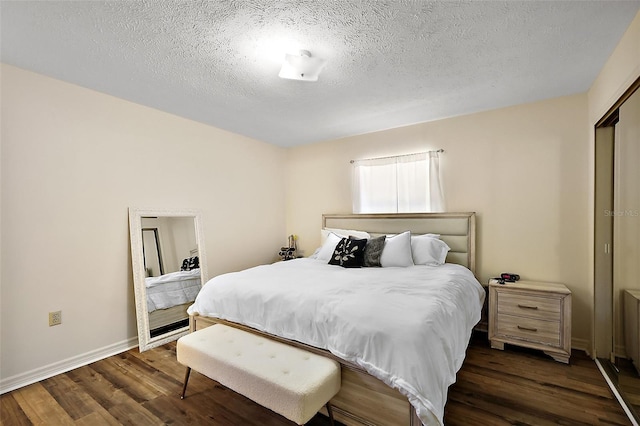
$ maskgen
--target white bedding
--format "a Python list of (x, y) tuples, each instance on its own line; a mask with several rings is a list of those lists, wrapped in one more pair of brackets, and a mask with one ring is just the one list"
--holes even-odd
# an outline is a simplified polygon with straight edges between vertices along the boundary
[(266, 332), (328, 350), (340, 358), (353, 362), (407, 396), (424, 424), (442, 423), (448, 387), (455, 382), (455, 374), (462, 365), (472, 328), (479, 320), (485, 292), (469, 270), (459, 265), (425, 266), (347, 269), (312, 259), (296, 259), (218, 276), (208, 281), (187, 313), (220, 318), (247, 325)]
[(178, 305), (188, 303), (194, 301), (201, 288), (201, 280), (200, 269), (197, 268), (189, 271), (180, 271), (162, 275), (158, 277), (149, 277), (145, 279), (145, 283), (147, 296), (147, 304), (148, 312), (150, 313), (158, 309), (166, 309)]

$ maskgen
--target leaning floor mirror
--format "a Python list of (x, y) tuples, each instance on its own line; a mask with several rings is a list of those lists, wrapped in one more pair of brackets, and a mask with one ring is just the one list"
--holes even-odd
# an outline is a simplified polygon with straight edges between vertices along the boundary
[(139, 348), (141, 352), (177, 339), (189, 331), (189, 320), (187, 309), (193, 302), (207, 276), (201, 216), (197, 211), (184, 209), (149, 209), (129, 208), (129, 216), (130, 238), (139, 343)]

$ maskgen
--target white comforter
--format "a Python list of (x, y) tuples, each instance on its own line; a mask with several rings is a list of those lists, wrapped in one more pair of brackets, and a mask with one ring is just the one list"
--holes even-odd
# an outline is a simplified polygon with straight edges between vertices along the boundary
[(266, 332), (328, 350), (339, 357), (352, 362), (407, 396), (424, 424), (442, 423), (448, 387), (455, 382), (455, 374), (462, 365), (472, 328), (479, 320), (485, 294), (481, 286), (469, 270), (459, 265), (417, 266), (402, 268), (366, 268), (348, 269), (311, 259), (296, 259), (218, 276), (208, 281), (187, 313), (216, 317), (244, 324)]
[(188, 271), (181, 271), (165, 274), (158, 277), (149, 277), (145, 279), (148, 313), (152, 312), (158, 309), (166, 309), (178, 305), (188, 303), (194, 301), (201, 288), (201, 280), (200, 269), (198, 268)]

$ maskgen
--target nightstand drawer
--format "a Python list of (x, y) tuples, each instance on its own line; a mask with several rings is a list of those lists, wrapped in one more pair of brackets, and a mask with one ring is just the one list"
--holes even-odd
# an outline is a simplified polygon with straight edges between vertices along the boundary
[(512, 292), (502, 292), (498, 291), (498, 313), (501, 314), (515, 315), (548, 320), (559, 321), (561, 316), (561, 299), (552, 297), (536, 296), (529, 293), (525, 295), (516, 294)]
[(510, 337), (524, 340), (528, 342), (535, 342), (556, 347), (560, 347), (560, 321), (547, 321), (503, 314), (498, 314), (497, 328), (496, 335)]

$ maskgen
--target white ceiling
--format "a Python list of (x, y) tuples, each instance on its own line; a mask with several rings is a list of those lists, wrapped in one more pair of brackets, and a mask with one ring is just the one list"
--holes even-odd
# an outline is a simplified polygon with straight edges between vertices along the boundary
[[(309, 0), (224, 0), (216, 1), (1, 1), (1, 58), (3, 62), (281, 146), (292, 146), (390, 128), (587, 91), (640, 7), (640, 1), (531, 1)], [(285, 52), (294, 53), (303, 48), (329, 61), (316, 83), (279, 79), (278, 74)]]

